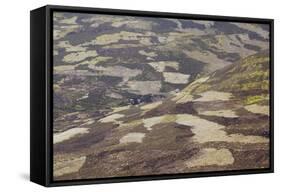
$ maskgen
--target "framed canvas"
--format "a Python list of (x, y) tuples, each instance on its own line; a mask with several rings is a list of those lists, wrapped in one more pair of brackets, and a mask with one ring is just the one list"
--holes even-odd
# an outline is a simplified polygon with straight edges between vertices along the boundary
[(46, 186), (52, 186), (133, 181), (261, 173), (273, 173), (273, 20), (265, 19), (185, 14), (57, 6), (49, 5), (31, 11), (31, 152), (30, 175), (31, 181)]

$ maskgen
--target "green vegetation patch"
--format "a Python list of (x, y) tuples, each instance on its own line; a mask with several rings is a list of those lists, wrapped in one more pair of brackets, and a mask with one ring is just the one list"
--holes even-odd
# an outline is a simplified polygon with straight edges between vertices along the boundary
[(245, 98), (244, 103), (244, 104), (248, 105), (260, 103), (264, 101), (269, 99), (269, 96), (267, 95), (255, 95), (253, 96), (249, 96)]

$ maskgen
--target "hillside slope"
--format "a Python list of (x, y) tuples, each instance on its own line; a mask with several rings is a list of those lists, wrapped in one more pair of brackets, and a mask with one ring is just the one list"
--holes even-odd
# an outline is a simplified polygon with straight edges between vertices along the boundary
[[(171, 91), (183, 89), (187, 83), (194, 81), (198, 74), (207, 74), (227, 66), (248, 56), (269, 48), (269, 30), (268, 25), (213, 21), (206, 21), (175, 19), (102, 15), (96, 14), (54, 13), (54, 117), (59, 118), (69, 113), (76, 112), (82, 112), (93, 113), (97, 116), (101, 117), (109, 112), (111, 108), (128, 104), (129, 99), (141, 100), (146, 103), (167, 97)], [(64, 129), (64, 125), (57, 125), (55, 120), (55, 131)]]
[(100, 118), (88, 113), (70, 113), (61, 117), (62, 123), (68, 118), (67, 130), (60, 130), (54, 137), (54, 175), (57, 180), (63, 179), (97, 178), (123, 176), (128, 176), (193, 172), (206, 171), (233, 170), (269, 167), (269, 61), (268, 54), (263, 52), (249, 56), (224, 68), (197, 78), (181, 91), (173, 93), (165, 99), (146, 104), (134, 105), (128, 105), (111, 109), (113, 110)]

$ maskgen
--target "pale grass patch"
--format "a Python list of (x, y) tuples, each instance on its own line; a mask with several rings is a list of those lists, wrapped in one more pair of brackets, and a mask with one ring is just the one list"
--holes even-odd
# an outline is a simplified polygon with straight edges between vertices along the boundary
[(91, 44), (102, 45), (106, 45), (114, 43), (118, 43), (120, 40), (124, 40), (128, 41), (133, 40), (140, 40), (143, 35), (144, 34), (131, 32), (126, 31), (122, 31), (118, 33), (106, 34), (101, 35), (97, 37), (96, 38), (96, 39), (89, 43), (84, 44), (86, 45)]
[(89, 128), (71, 128), (73, 129), (66, 130), (66, 131), (54, 134), (53, 141), (54, 145), (55, 144), (62, 142), (66, 140), (68, 140), (78, 135), (85, 134), (89, 132)]
[(130, 107), (130, 105), (125, 106), (117, 107), (111, 108), (114, 110), (109, 114), (116, 113), (121, 111), (128, 110)]
[(135, 20), (137, 19), (125, 19), (121, 21), (113, 22), (112, 25), (114, 27), (119, 27), (126, 26), (127, 28), (138, 29), (150, 30), (152, 29), (152, 25), (154, 25), (154, 23), (153, 22), (138, 20), (140, 19)]
[(156, 125), (157, 124), (161, 123), (164, 118), (164, 116), (156, 116), (158, 117), (146, 118), (148, 119), (143, 119), (144, 126), (147, 130), (151, 131), (149, 130), (152, 130), (152, 126)]
[(118, 129), (131, 129), (132, 128), (143, 124), (143, 121), (141, 120), (134, 120), (132, 121), (127, 123), (123, 123), (119, 125)]
[(190, 102), (191, 101), (193, 100), (193, 96), (188, 93), (184, 92), (179, 92), (181, 93), (177, 93), (175, 97), (172, 98), (172, 101), (176, 101), (177, 104)]
[(155, 57), (158, 55), (154, 52), (147, 52), (143, 50), (141, 50), (140, 49), (139, 54), (149, 57)]
[(68, 52), (75, 52), (86, 51), (86, 47), (81, 47), (83, 46), (77, 45), (73, 46), (69, 41), (58, 41), (60, 42), (56, 45), (54, 46), (57, 48), (65, 48), (65, 51)]
[(187, 84), (189, 81), (190, 75), (186, 74), (171, 72), (163, 72), (164, 81), (169, 83), (176, 84)]
[(119, 119), (125, 116), (124, 114), (113, 114), (108, 116), (107, 116), (99, 120), (99, 122), (104, 123), (110, 123), (110, 122), (118, 124), (122, 123), (123, 122), (116, 120)]
[(69, 63), (73, 63), (78, 62), (90, 57), (96, 57), (98, 55), (96, 51), (94, 50), (90, 50), (88, 51), (76, 52), (68, 54), (65, 57), (64, 55), (63, 61)]
[(174, 70), (178, 70), (179, 68), (179, 63), (175, 61), (156, 61), (158, 62), (153, 62), (147, 63), (157, 71), (160, 72), (164, 72), (166, 67), (170, 67), (176, 69)]
[(53, 31), (53, 36), (54, 40), (56, 40), (60, 39), (64, 37), (70, 33), (75, 32), (79, 30), (80, 30), (81, 26), (79, 25), (69, 25), (65, 26), (60, 26), (59, 28), (55, 28)]
[(120, 83), (122, 83), (126, 82), (132, 77), (134, 77), (140, 74), (141, 74), (141, 70), (137, 69), (131, 69), (126, 67), (120, 66), (113, 66), (105, 67), (93, 65), (92, 65), (87, 66), (91, 69), (95, 70), (100, 75), (108, 76), (119, 77), (123, 78), (123, 82)]
[(197, 87), (208, 80), (209, 78), (209, 76), (205, 77), (204, 77), (197, 79), (189, 84), (187, 87), (182, 90), (182, 92), (189, 93), (195, 88)]
[(96, 122), (95, 121), (94, 119), (86, 119), (88, 120), (83, 120), (84, 123), (81, 125), (80, 126), (90, 125)]
[(72, 16), (74, 17), (67, 18), (60, 20), (57, 21), (61, 24), (75, 25), (76, 23), (77, 25), (76, 21), (78, 17), (76, 16)]
[(231, 100), (229, 99), (233, 96), (232, 93), (223, 92), (213, 91), (207, 91), (199, 94), (201, 97), (197, 99), (193, 100), (196, 101), (203, 101), (201, 102), (210, 101), (218, 101), (218, 100), (222, 101), (226, 101)]
[(55, 74), (56, 73), (69, 71), (73, 71), (75, 69), (76, 65), (58, 65), (60, 66), (55, 66), (54, 69)]
[(121, 138), (120, 141), (120, 143), (129, 143), (131, 142), (142, 143), (143, 138), (145, 137), (145, 133), (131, 132), (133, 133), (129, 133)]
[(113, 58), (111, 57), (98, 56), (94, 58), (80, 63), (81, 64), (86, 64), (90, 65), (87, 67), (91, 68), (91, 66), (95, 66), (97, 64), (101, 62), (107, 61)]
[(253, 113), (267, 115), (268, 117), (270, 112), (269, 110), (269, 106), (263, 106), (255, 104), (251, 105), (249, 105), (245, 106), (245, 109)]
[(246, 136), (242, 134), (227, 134), (223, 129), (226, 127), (217, 123), (206, 120), (193, 115), (183, 114), (179, 114), (181, 115), (177, 115), (177, 118), (176, 123), (183, 125), (190, 126), (192, 127), (191, 131), (195, 134), (192, 138), (197, 142), (201, 143), (212, 142), (228, 142), (249, 143), (267, 143), (270, 141), (266, 138), (261, 136), (256, 136), (248, 135)]
[(132, 93), (143, 95), (150, 94), (159, 94), (160, 90), (162, 85), (160, 81), (128, 81), (126, 84), (127, 87), (128, 85), (128, 88), (122, 88), (126, 90), (127, 90)]
[(227, 149), (221, 149), (209, 148), (205, 148), (200, 151), (199, 154), (194, 157), (186, 162), (186, 166), (190, 168), (204, 166), (210, 166), (214, 165), (221, 166), (230, 165), (234, 163), (234, 159), (232, 153)]
[(159, 106), (164, 102), (160, 101), (156, 101), (158, 102), (154, 102), (147, 104), (143, 105), (139, 108), (142, 110), (148, 111), (153, 109)]
[(262, 36), (263, 38), (268, 39), (269, 37), (269, 31), (264, 30), (260, 27), (259, 26), (259, 25), (247, 23), (238, 23), (232, 22), (234, 23), (230, 23), (237, 26), (240, 28), (252, 31)]
[(199, 114), (209, 116), (215, 116), (222, 117), (233, 118), (240, 117), (236, 115), (235, 111), (229, 110), (217, 110), (215, 111), (199, 111)]
[(58, 177), (67, 174), (78, 172), (85, 162), (86, 161), (86, 157), (85, 156), (81, 156), (81, 157), (72, 158), (65, 160), (57, 162), (54, 162), (54, 173), (53, 173), (55, 177)]
[(148, 131), (152, 130), (152, 127), (155, 125), (162, 123), (166, 123), (175, 122), (176, 120), (176, 115), (170, 115), (166, 114), (168, 115), (159, 116), (151, 117), (152, 118), (147, 118), (142, 120), (144, 124), (144, 126)]

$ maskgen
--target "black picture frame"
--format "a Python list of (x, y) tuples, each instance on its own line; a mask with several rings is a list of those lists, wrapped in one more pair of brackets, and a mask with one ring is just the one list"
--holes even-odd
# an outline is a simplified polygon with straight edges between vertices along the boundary
[[(107, 183), (124, 182), (169, 179), (204, 177), (248, 174), (269, 173), (274, 173), (274, 132), (273, 128), (274, 122), (274, 92), (273, 88), (274, 74), (274, 19), (268, 19), (218, 16), (175, 13), (160, 12), (138, 11), (128, 10), (106, 9), (82, 7), (72, 7), (66, 6), (46, 5), (46, 6), (30, 11), (30, 43), (31, 47), (30, 52), (31, 73), (30, 108), (30, 180), (38, 184), (51, 187), (56, 186), (73, 185), (90, 184)], [(270, 24), (270, 116), (270, 168), (261, 169), (226, 171), (204, 172), (196, 173), (174, 174), (146, 176), (118, 177), (113, 178), (93, 179), (62, 181), (54, 181), (52, 178), (53, 162), (52, 147), (52, 121), (53, 117), (52, 110), (53, 106), (52, 94), (53, 96), (52, 83), (53, 66), (52, 53), (53, 40), (52, 35), (52, 15), (54, 11), (58, 11), (84, 13), (92, 13), (116, 15), (137, 16), (164, 18), (174, 18), (183, 19), (206, 20), (221, 21), (244, 22), (251, 23)]]

